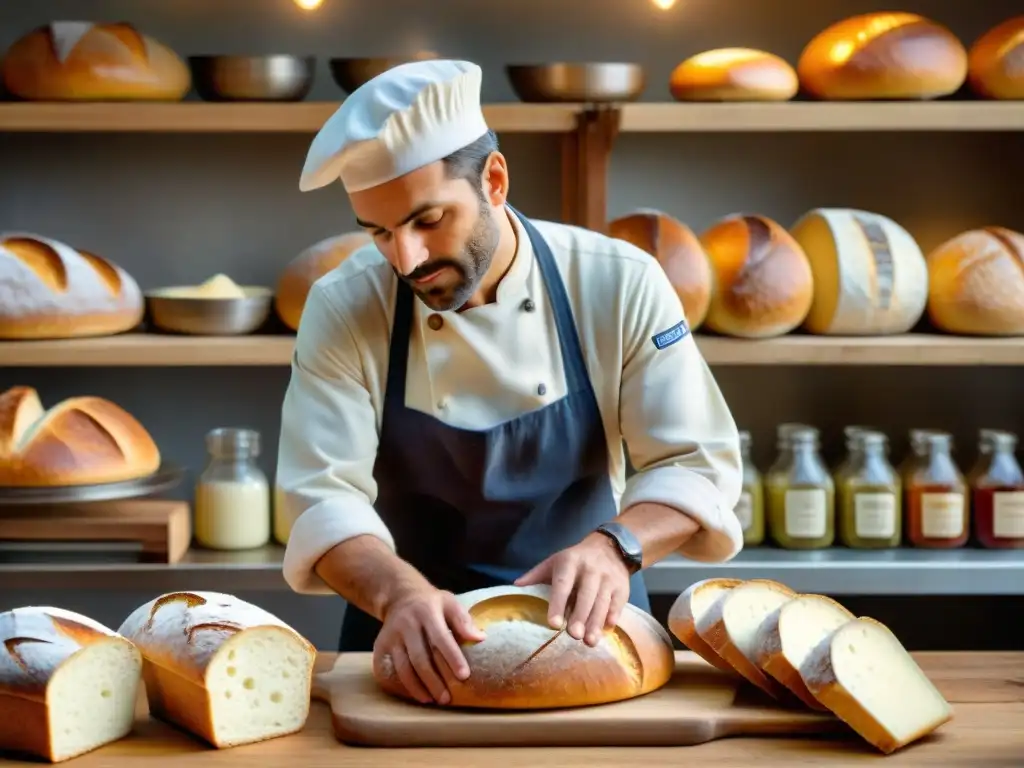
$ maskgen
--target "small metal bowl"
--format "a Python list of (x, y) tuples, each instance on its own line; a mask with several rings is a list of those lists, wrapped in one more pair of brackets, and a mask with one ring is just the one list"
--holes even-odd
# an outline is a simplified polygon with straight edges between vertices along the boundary
[(160, 330), (193, 335), (216, 336), (244, 335), (254, 332), (266, 322), (272, 309), (273, 290), (262, 287), (242, 287), (247, 297), (222, 299), (185, 297), (173, 295), (182, 288), (170, 287), (145, 293), (151, 324)]
[(396, 66), (415, 61), (421, 61), (437, 59), (438, 55), (432, 52), (424, 52), (405, 57), (336, 58), (329, 59), (329, 67), (333, 78), (336, 84), (349, 95), (371, 79)]
[(304, 57), (283, 54), (260, 56), (224, 55), (188, 57), (195, 89), (203, 100), (212, 102), (235, 101), (261, 101), (292, 102), (304, 100), (313, 86), (316, 58), (311, 56)]
[(559, 102), (607, 103), (635, 101), (643, 92), (646, 85), (646, 75), (642, 65), (631, 63), (579, 63), (561, 62), (542, 65), (506, 65), (506, 73), (513, 89), (521, 101), (545, 103)]

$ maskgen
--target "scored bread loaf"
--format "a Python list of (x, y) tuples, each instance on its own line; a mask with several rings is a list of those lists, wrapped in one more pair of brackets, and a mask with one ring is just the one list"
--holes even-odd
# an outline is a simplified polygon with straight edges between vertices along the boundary
[(67, 338), (115, 334), (129, 330), (141, 323), (144, 313), (144, 300), (138, 285), (123, 269), (100, 257), (52, 239), (29, 233), (9, 232), (0, 234), (0, 338), (17, 339)]
[(884, 753), (889, 754), (932, 732), (953, 717), (950, 705), (891, 631), (881, 623), (866, 617), (851, 619), (831, 632), (815, 646), (800, 669), (801, 678), (808, 689), (819, 701), (867, 741)]
[(818, 99), (839, 100), (932, 99), (952, 94), (960, 88), (967, 76), (967, 52), (961, 41), (945, 26), (916, 14), (903, 12), (873, 12), (849, 17), (826, 28), (805, 45), (796, 68), (804, 91)]
[(274, 300), (276, 313), (286, 326), (294, 331), (298, 329), (303, 309), (312, 285), (323, 276), (336, 268), (353, 253), (372, 242), (372, 236), (362, 232), (350, 232), (322, 240), (306, 249), (291, 261), (280, 274)]
[(717, 668), (733, 674), (738, 674), (735, 668), (723, 659), (698, 633), (697, 626), (708, 613), (716, 601), (731, 589), (743, 583), (742, 580), (729, 578), (709, 578), (692, 584), (678, 596), (670, 609), (668, 620), (669, 629), (680, 641), (686, 647)]
[(799, 88), (798, 76), (793, 67), (779, 56), (762, 50), (735, 47), (709, 50), (697, 54), (681, 62), (670, 74), (670, 92), (677, 101), (787, 101), (795, 96)]
[(796, 699), (790, 691), (757, 667), (755, 640), (760, 625), (773, 611), (796, 596), (795, 592), (785, 585), (771, 580), (754, 579), (746, 581), (719, 595), (697, 624), (697, 633), (713, 650), (746, 679), (783, 703), (791, 703)]
[[(486, 636), (481, 642), (465, 644), (462, 648), (470, 668), (470, 678), (460, 682), (442, 660), (437, 665), (451, 695), (452, 707), (507, 709), (539, 709), (593, 705), (634, 698), (658, 689), (667, 683), (674, 670), (674, 652), (670, 636), (652, 616), (627, 603), (616, 627), (606, 631), (597, 646), (591, 647), (564, 632), (533, 659), (529, 657), (556, 634), (547, 621), (550, 586), (540, 585), (526, 587), (502, 586), (472, 591), (456, 596)], [(397, 675), (390, 655), (374, 655), (373, 674), (382, 690), (400, 698), (411, 699)]]
[(1019, 100), (1024, 99), (1024, 14), (1006, 20), (989, 30), (975, 41), (968, 51), (968, 82), (972, 91), (977, 95), (987, 99)]
[(707, 257), (698, 239), (689, 227), (680, 221), (660, 211), (640, 209), (610, 221), (608, 227), (610, 236), (628, 242), (654, 256), (662, 268), (682, 302), (687, 323), (691, 330), (697, 330), (703, 322), (710, 304), (712, 276)]
[(781, 605), (771, 612), (761, 624), (755, 636), (753, 655), (756, 663), (761, 669), (786, 687), (811, 708), (822, 710), (827, 709), (808, 690), (800, 675), (800, 668), (816, 645), (825, 637), (840, 626), (855, 617), (850, 611), (832, 599), (820, 595), (809, 594), (797, 596)]
[(705, 325), (717, 333), (748, 338), (765, 338), (785, 334), (797, 328), (805, 319), (813, 301), (813, 277), (810, 265), (801, 247), (783, 227), (767, 217), (754, 215), (732, 215), (717, 221), (701, 234), (700, 239), (712, 267), (713, 291)]
[(1000, 227), (987, 227), (961, 233), (936, 247), (927, 256), (929, 289), (928, 312), (931, 322), (940, 330), (957, 334), (1007, 336), (1024, 334), (1024, 234)]
[(11, 94), (24, 100), (65, 101), (181, 100), (191, 87), (191, 73), (183, 59), (170, 49), (126, 23), (101, 24), (79, 21), (58, 21), (35, 29), (13, 43), (8, 50), (2, 64), (4, 84)]
[(81, 614), (52, 607), (31, 606), (0, 612), (0, 749), (19, 752), (52, 762), (67, 760), (123, 738), (132, 731), (142, 672), (142, 655), (133, 644), (110, 629)]
[(26, 386), (15, 386), (0, 395), (0, 487), (49, 487), (117, 482), (140, 478), (151, 474), (159, 468), (161, 460), (159, 449), (145, 428), (130, 414), (114, 403), (98, 397), (75, 397), (67, 399), (44, 411), (37, 390)]
[(807, 257), (813, 276), (813, 301), (803, 325), (809, 333), (844, 335), (882, 335), (906, 333), (920, 320), (926, 309), (928, 293), (928, 268), (920, 247), (908, 231), (887, 216), (855, 209), (825, 209), (811, 210), (794, 224), (790, 232)]
[(299, 731), (308, 718), (315, 649), (303, 636), (267, 611), (230, 595), (213, 592), (177, 592), (165, 594), (137, 608), (124, 622), (118, 631), (138, 646), (144, 658), (143, 671), (147, 698), (152, 715), (178, 726), (220, 749), (267, 740)]

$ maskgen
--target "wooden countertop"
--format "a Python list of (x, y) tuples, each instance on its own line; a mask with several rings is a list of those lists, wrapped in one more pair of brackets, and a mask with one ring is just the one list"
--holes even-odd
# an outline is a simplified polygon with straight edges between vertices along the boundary
[[(846, 766), (884, 760), (883, 766), (931, 766), (975, 768), (1021, 768), (1024, 764), (1024, 653), (916, 653), (915, 658), (955, 708), (955, 718), (936, 734), (887, 757), (855, 738), (803, 739), (774, 738), (770, 739), (734, 738), (691, 747), (635, 749), (599, 748), (501, 749), (501, 768), (585, 768), (642, 764), (646, 768), (687, 764), (708, 768), (731, 766)], [(77, 768), (117, 768), (138, 764), (200, 768), (244, 765), (340, 768), (376, 766), (391, 768), (437, 764), (452, 768), (476, 768), (496, 762), (495, 750), (466, 749), (454, 750), (426, 749), (391, 750), (347, 747), (334, 739), (327, 706), (314, 701), (306, 728), (298, 734), (259, 744), (223, 750), (212, 749), (165, 724), (149, 719), (143, 702), (135, 733), (125, 739), (65, 764)], [(324, 653), (318, 665), (325, 669), (333, 663), (334, 654)], [(5, 760), (6, 765), (40, 765), (36, 763)]]

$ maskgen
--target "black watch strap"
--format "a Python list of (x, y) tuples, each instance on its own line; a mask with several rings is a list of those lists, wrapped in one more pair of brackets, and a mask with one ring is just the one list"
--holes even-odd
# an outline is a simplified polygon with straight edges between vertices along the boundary
[(641, 544), (631, 531), (620, 523), (614, 521), (601, 524), (595, 530), (607, 536), (615, 542), (631, 575), (641, 570), (643, 565), (643, 553)]

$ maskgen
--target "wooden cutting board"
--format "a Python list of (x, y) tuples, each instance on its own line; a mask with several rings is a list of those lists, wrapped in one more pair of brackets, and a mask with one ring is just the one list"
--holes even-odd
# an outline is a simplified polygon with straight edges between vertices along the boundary
[(690, 652), (677, 652), (674, 676), (661, 690), (632, 700), (583, 708), (526, 712), (462, 710), (409, 703), (384, 694), (371, 678), (371, 653), (341, 653), (331, 670), (313, 676), (313, 698), (330, 704), (335, 735), (345, 744), (383, 747), (554, 746), (686, 746), (732, 736), (794, 735), (832, 733), (849, 734), (847, 726), (830, 715), (803, 709), (784, 708), (750, 684), (718, 670)]

